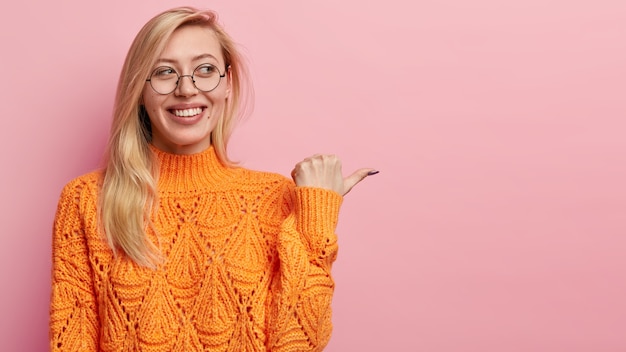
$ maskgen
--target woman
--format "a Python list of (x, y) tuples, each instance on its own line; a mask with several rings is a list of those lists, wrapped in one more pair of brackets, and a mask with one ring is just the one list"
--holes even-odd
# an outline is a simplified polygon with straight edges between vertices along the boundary
[(363, 168), (344, 180), (337, 157), (317, 155), (298, 163), (291, 174), (295, 183), (278, 175), (234, 167), (226, 155), (226, 145), (234, 122), (245, 108), (246, 70), (231, 38), (218, 25), (215, 13), (180, 7), (163, 13), (150, 20), (137, 35), (128, 53), (119, 83), (105, 169), (82, 176), (67, 184), (62, 193), (54, 225), (50, 341), (52, 351), (264, 351), (303, 351), (324, 349), (331, 333), (331, 302), (334, 286), (330, 271), (338, 249), (334, 232), (342, 196), (374, 170)]

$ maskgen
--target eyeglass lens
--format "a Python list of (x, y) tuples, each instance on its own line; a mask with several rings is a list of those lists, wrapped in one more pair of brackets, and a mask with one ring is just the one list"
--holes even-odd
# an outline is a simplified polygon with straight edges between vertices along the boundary
[(182, 78), (187, 77), (191, 78), (196, 88), (201, 91), (208, 92), (213, 90), (218, 86), (222, 76), (216, 66), (209, 64), (202, 64), (195, 69), (191, 77), (189, 75), (181, 76), (172, 67), (162, 66), (155, 69), (151, 75), (149, 81), (153, 89), (160, 94), (168, 94), (174, 91)]

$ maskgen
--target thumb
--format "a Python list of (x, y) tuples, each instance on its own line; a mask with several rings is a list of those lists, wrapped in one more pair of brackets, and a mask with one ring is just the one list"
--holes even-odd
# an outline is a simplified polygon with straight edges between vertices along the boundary
[(356, 171), (349, 176), (344, 179), (344, 196), (357, 184), (363, 180), (368, 176), (378, 173), (375, 169), (367, 168), (363, 168)]

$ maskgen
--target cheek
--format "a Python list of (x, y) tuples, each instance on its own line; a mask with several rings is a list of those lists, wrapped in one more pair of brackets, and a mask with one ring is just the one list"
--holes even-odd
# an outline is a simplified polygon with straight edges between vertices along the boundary
[(210, 109), (210, 116), (220, 117), (220, 118), (224, 117), (224, 114), (226, 110), (226, 102), (223, 100), (219, 101), (214, 101)]
[(150, 91), (148, 91), (144, 90), (143, 97), (143, 104), (146, 110), (150, 116), (157, 116), (154, 114), (158, 113), (159, 107), (161, 106), (162, 102), (163, 99), (158, 95)]
[(229, 96), (230, 92), (229, 91), (226, 87), (222, 87), (220, 86), (221, 89), (210, 92), (211, 95), (208, 97), (214, 105), (219, 106), (221, 107), (226, 105), (226, 101)]
[(149, 84), (146, 84), (143, 89), (142, 94), (142, 101), (144, 105), (149, 106), (154, 105), (154, 101), (156, 100), (158, 96), (153, 90), (150, 86)]
[(225, 92), (221, 91), (222, 92), (211, 92), (206, 96), (208, 101), (210, 102), (209, 111), (211, 111), (213, 115), (214, 114), (223, 110), (226, 104), (226, 96)]

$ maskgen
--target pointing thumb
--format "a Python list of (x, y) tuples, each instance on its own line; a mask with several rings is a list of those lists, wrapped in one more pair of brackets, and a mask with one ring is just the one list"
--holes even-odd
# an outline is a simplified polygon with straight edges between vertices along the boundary
[(374, 175), (378, 173), (379, 171), (369, 168), (363, 168), (356, 171), (352, 174), (344, 179), (344, 196), (357, 184), (368, 176)]

